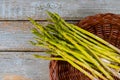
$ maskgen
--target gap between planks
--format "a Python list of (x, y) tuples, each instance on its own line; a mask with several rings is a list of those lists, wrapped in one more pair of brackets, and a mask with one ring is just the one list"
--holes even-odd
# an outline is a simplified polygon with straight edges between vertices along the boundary
[[(12, 22), (29, 22), (29, 20), (0, 20), (0, 22), (7, 22), (5, 21), (9, 22), (7, 21)], [(68, 22), (74, 21), (72, 22), (77, 22), (81, 20), (64, 20)], [(41, 22), (47, 22), (47, 20), (36, 20), (34, 21)], [(82, 18), (81, 17), (81, 19), (82, 19)]]
[(45, 52), (45, 50), (34, 51), (32, 50), (0, 50), (0, 52)]

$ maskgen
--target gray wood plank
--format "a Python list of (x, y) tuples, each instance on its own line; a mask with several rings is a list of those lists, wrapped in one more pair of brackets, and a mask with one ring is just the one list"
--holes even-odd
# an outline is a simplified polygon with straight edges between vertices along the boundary
[(0, 20), (27, 20), (29, 16), (30, 17), (31, 17), (37, 20), (45, 20), (46, 18), (46, 13), (45, 15), (46, 10), (59, 13), (60, 15), (66, 19), (80, 19), (82, 17), (95, 14), (100, 13), (104, 13), (108, 12), (112, 13), (116, 13), (120, 14), (120, 8), (119, 3), (120, 5), (120, 0), (0, 0)]
[(10, 50), (15, 51), (13, 50), (26, 51), (35, 51), (44, 50), (41, 48), (35, 47), (28, 42), (31, 40), (33, 40), (33, 36), (31, 32), (31, 30), (33, 27), (31, 23), (29, 22), (23, 22), (19, 21), (21, 22), (18, 21), (14, 22), (7, 21), (5, 22), (0, 22), (0, 51), (5, 51), (9, 50), (8, 51)]
[[(33, 40), (33, 34), (31, 33), (31, 29), (35, 27), (28, 21), (3, 21), (1, 22), (0, 23), (0, 51), (44, 51), (45, 49), (38, 47), (36, 47), (30, 44), (29, 41), (32, 40)], [(48, 23), (46, 22), (38, 22), (44, 25), (45, 25)], [(73, 23), (75, 22), (70, 22)]]
[(4, 77), (8, 75), (16, 75), (23, 76), (30, 79), (31, 80), (49, 80), (49, 61), (37, 59), (33, 57), (33, 54), (45, 54), (43, 53), (38, 53), (22, 52), (0, 52), (0, 80), (3, 80)]

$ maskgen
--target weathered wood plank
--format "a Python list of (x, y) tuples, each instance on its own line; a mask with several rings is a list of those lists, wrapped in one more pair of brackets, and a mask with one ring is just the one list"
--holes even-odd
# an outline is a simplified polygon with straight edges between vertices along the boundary
[[(6, 22), (2, 21), (4, 22), (0, 22), (0, 51), (44, 51), (44, 49), (42, 48), (36, 47), (30, 44), (29, 41), (32, 40), (33, 40), (33, 36), (31, 32), (31, 30), (34, 26), (28, 21), (13, 21), (15, 22), (11, 21), (4, 21)], [(47, 22), (38, 22), (45, 25)]]
[(45, 11), (48, 10), (50, 11), (59, 13), (60, 15), (66, 19), (80, 19), (82, 17), (94, 14), (101, 13), (109, 12), (114, 13), (119, 13), (120, 15), (120, 8), (119, 3), (120, 5), (120, 0), (58, 0), (60, 1), (56, 0), (0, 0), (0, 20), (27, 20), (29, 16), (30, 17), (31, 17), (37, 20), (42, 20), (46, 19), (46, 16)]
[(22, 52), (0, 52), (0, 80), (3, 80), (3, 77), (7, 75), (18, 75), (23, 76), (32, 80), (49, 80), (49, 61), (42, 60), (34, 58), (32, 55), (35, 54), (45, 54), (43, 53), (38, 53)]
[[(12, 22), (7, 21), (5, 22), (0, 22), (0, 51), (5, 51), (9, 50), (8, 51), (10, 50), (15, 51), (13, 50), (17, 51), (15, 50), (24, 51), (39, 51), (39, 48), (37, 47), (35, 47), (28, 42), (31, 40), (33, 40), (33, 36), (30, 30), (33, 28), (32, 24), (29, 22), (20, 22), (22, 21), (18, 22), (20, 21)], [(42, 50), (41, 47), (40, 50)]]

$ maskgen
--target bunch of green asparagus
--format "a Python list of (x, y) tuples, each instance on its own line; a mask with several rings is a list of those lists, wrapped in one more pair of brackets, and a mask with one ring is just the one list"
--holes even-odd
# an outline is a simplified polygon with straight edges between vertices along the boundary
[[(35, 39), (35, 41), (31, 41), (32, 44), (36, 46), (40, 46), (46, 48), (46, 52), (57, 57), (44, 56), (36, 54), (34, 55), (36, 58), (40, 58), (48, 60), (61, 60), (66, 61), (71, 64), (71, 65), (77, 69), (82, 72), (92, 80), (97, 80), (101, 79), (106, 80), (114, 80), (113, 76), (115, 76), (118, 78), (120, 78), (120, 72), (119, 74), (120, 68), (120, 50), (102, 39), (87, 31), (79, 27), (72, 24), (68, 23), (61, 18), (58, 14), (54, 13), (48, 12), (48, 14), (50, 17), (48, 21), (50, 22), (45, 26), (42, 25), (30, 18), (30, 20), (35, 27), (32, 31), (33, 34), (36, 35), (34, 39)], [(84, 66), (84, 70), (83, 68)], [(58, 57), (59, 56), (61, 57)]]

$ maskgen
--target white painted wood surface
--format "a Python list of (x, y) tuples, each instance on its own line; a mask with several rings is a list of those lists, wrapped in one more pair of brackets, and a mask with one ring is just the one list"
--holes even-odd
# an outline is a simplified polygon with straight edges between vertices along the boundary
[(46, 16), (45, 11), (48, 10), (50, 11), (59, 13), (60, 15), (66, 19), (80, 19), (82, 17), (95, 14), (100, 13), (110, 12), (115, 13), (120, 13), (120, 8), (119, 3), (120, 5), (120, 0), (0, 0), (0, 20), (27, 20), (29, 16), (30, 17), (31, 17), (35, 19), (40, 20), (46, 19)]
[(10, 75), (18, 75), (26, 77), (32, 80), (49, 80), (49, 75), (48, 71), (49, 73), (48, 65), (49, 61), (37, 59), (33, 57), (33, 54), (46, 54), (44, 53), (40, 52), (42, 53), (28, 52), (0, 52), (0, 80), (1, 80), (5, 77), (3, 76)]
[[(43, 51), (43, 49), (41, 48), (36, 47), (30, 44), (29, 41), (32, 40), (33, 40), (33, 36), (31, 32), (31, 29), (34, 28), (32, 24), (30, 22), (26, 21), (25, 22), (23, 21), (13, 21), (15, 22), (7, 21), (4, 21), (0, 22), (0, 50), (3, 51), (9, 50), (16, 51), (14, 50), (25, 51)], [(40, 23), (42, 24), (46, 24), (46, 22), (41, 23), (43, 22)]]
[[(6, 75), (16, 74), (24, 76), (33, 80), (49, 80), (49, 69), (48, 71), (49, 65), (49, 61), (46, 61), (33, 58), (32, 56), (35, 52), (36, 51), (43, 51), (43, 49), (41, 48), (32, 46), (28, 41), (33, 39), (33, 36), (30, 31), (33, 27), (29, 21), (28, 23), (28, 17), (32, 17), (33, 19), (38, 20), (42, 24), (46, 24), (45, 19), (46, 21), (47, 16), (46, 14), (46, 10), (54, 12), (56, 12), (65, 19), (67, 20), (71, 20), (74, 22), (86, 16), (92, 15), (100, 13), (115, 13), (120, 14), (120, 0), (0, 0), (0, 80), (2, 80), (3, 76)], [(40, 54), (42, 53), (43, 54), (42, 52)]]

